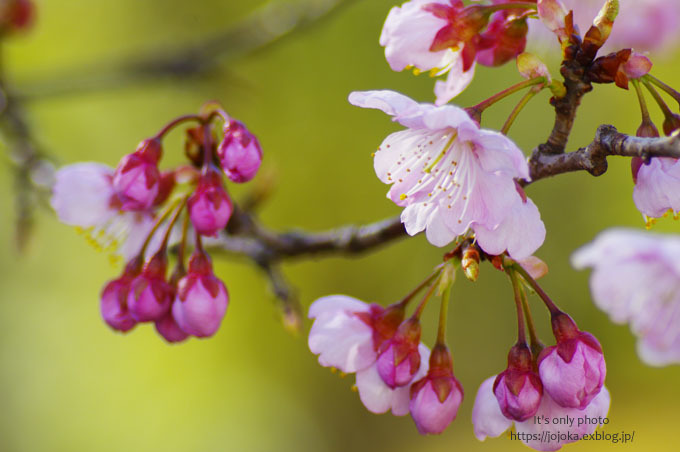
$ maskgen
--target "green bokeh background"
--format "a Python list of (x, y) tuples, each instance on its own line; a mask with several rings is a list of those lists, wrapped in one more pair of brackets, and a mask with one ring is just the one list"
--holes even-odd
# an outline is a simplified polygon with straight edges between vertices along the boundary
[[(115, 334), (99, 319), (98, 296), (102, 285), (119, 272), (72, 230), (43, 210), (26, 255), (20, 256), (13, 249), (12, 177), (7, 164), (0, 168), (0, 427), (0, 451), (312, 451), (319, 452), (372, 451), (526, 450), (522, 444), (502, 438), (478, 442), (473, 436), (470, 415), (478, 384), (504, 368), (506, 351), (515, 339), (512, 291), (504, 276), (486, 264), (476, 285), (459, 279), (454, 288), (448, 329), (456, 373), (467, 393), (457, 419), (441, 437), (420, 437), (410, 419), (368, 413), (351, 390), (353, 377), (342, 378), (319, 366), (306, 346), (306, 334), (295, 337), (284, 331), (265, 280), (248, 261), (218, 259), (215, 272), (227, 283), (232, 301), (221, 329), (214, 338), (169, 347), (145, 324), (126, 335)], [(277, 171), (277, 190), (260, 214), (264, 222), (274, 228), (298, 227), (315, 230), (347, 223), (365, 223), (398, 214), (399, 209), (383, 197), (387, 189), (373, 174), (371, 152), (395, 126), (383, 113), (352, 108), (345, 99), (352, 90), (393, 88), (422, 101), (432, 101), (432, 79), (391, 72), (377, 42), (382, 22), (395, 0), (358, 1), (323, 22), (263, 50), (223, 65), (220, 73), (203, 80), (147, 82), (126, 88), (31, 101), (26, 108), (36, 137), (64, 163), (95, 159), (112, 165), (171, 118), (196, 111), (205, 100), (216, 99), (259, 136), (265, 152), (265, 168)], [(676, 450), (680, 370), (678, 366), (660, 369), (643, 366), (635, 352), (635, 341), (626, 326), (615, 326), (591, 303), (586, 272), (577, 272), (568, 265), (571, 252), (610, 225), (644, 228), (642, 218), (633, 205), (629, 161), (612, 158), (609, 172), (599, 179), (579, 173), (533, 184), (527, 191), (539, 206), (549, 234), (538, 254), (551, 267), (542, 284), (554, 299), (603, 342), (608, 364), (607, 384), (612, 395), (608, 432), (635, 431), (635, 442), (624, 446), (629, 450)], [(156, 49), (168, 50), (200, 40), (233, 24), (263, 2), (218, 0), (44, 0), (38, 2), (38, 22), (31, 32), (6, 43), (6, 70), (16, 87), (49, 80), (78, 68), (107, 64)], [(288, 263), (283, 270), (295, 285), (305, 308), (317, 297), (332, 293), (348, 293), (365, 300), (390, 303), (409, 291), (438, 261), (442, 253), (418, 236), (360, 258), (329, 258)], [(587, 144), (599, 123), (609, 122), (632, 134), (639, 120), (635, 96), (610, 86), (600, 86), (584, 100), (570, 147)], [(519, 119), (510, 134), (527, 153), (546, 137), (552, 122), (547, 93), (542, 93)], [(456, 102), (468, 106), (520, 79), (511, 65), (498, 69), (480, 68), (472, 86)], [(670, 84), (680, 85), (675, 55), (665, 55), (653, 72)], [(507, 100), (484, 116), (485, 126), (498, 128), (515, 102)], [(571, 450), (609, 450), (623, 446), (596, 441), (568, 446)], [(549, 342), (548, 318), (536, 299), (531, 301), (544, 338)], [(436, 309), (429, 310), (424, 319), (424, 341), (433, 343)], [(168, 162), (180, 162), (179, 137), (172, 139), (166, 149)], [(664, 219), (655, 230), (678, 233), (680, 224)], [(238, 199), (244, 187), (232, 190)]]

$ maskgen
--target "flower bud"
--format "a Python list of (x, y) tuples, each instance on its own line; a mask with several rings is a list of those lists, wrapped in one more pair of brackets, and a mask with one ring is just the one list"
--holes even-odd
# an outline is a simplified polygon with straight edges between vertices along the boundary
[(653, 65), (653, 64), (649, 58), (641, 54), (636, 52), (632, 52), (627, 62), (622, 65), (622, 69), (626, 75), (630, 79), (636, 79), (641, 77), (649, 73)]
[(527, 79), (533, 79), (539, 77), (545, 77), (547, 83), (551, 83), (551, 76), (547, 67), (538, 57), (531, 53), (525, 52), (517, 56), (517, 61), (516, 61), (518, 70), (522, 76)]
[(127, 300), (129, 310), (133, 319), (139, 322), (154, 321), (159, 319), (168, 312), (170, 306), (173, 289), (165, 280), (165, 276), (167, 263), (167, 258), (163, 252), (157, 252), (145, 265), (140, 275), (132, 281)]
[(157, 165), (162, 153), (161, 143), (156, 139), (149, 139), (140, 143), (136, 151), (123, 157), (116, 169), (113, 178), (113, 186), (121, 201), (123, 210), (145, 210), (151, 207), (159, 193), (159, 188), (161, 177)]
[(100, 303), (100, 308), (101, 314), (105, 322), (112, 328), (119, 331), (124, 332), (128, 331), (134, 327), (137, 323), (132, 317), (128, 309), (127, 300), (132, 281), (139, 272), (140, 263), (138, 259), (133, 259), (126, 267), (122, 275), (117, 279), (109, 282), (102, 291)]
[(601, 346), (595, 337), (588, 333), (580, 331), (570, 317), (560, 312), (552, 315), (552, 325), (557, 345), (545, 348), (538, 357), (539, 374), (545, 390), (559, 405), (566, 407), (584, 409), (599, 392), (603, 385), (606, 374), (606, 366)]
[(231, 120), (225, 130), (225, 136), (218, 149), (218, 155), (223, 169), (229, 179), (234, 182), (240, 183), (249, 181), (254, 177), (260, 166), (262, 159), (262, 150), (256, 137), (239, 121)]
[(437, 343), (430, 356), (430, 362), (428, 374), (413, 384), (410, 389), (409, 411), (417, 427), (420, 434), (441, 434), (455, 418), (463, 398), (463, 390), (460, 384), (453, 374), (450, 354), (445, 346)]
[(664, 120), (663, 127), (664, 134), (668, 136), (672, 134), (676, 130), (680, 129), (680, 115), (671, 113), (666, 115)]
[(476, 281), (479, 275), (479, 270), (480, 256), (479, 252), (476, 247), (471, 246), (466, 248), (463, 252), (461, 262), (461, 266), (465, 275), (468, 280), (472, 281)]
[(508, 368), (495, 378), (493, 390), (502, 413), (507, 418), (522, 422), (535, 415), (540, 405), (543, 392), (543, 387), (540, 379), (534, 370), (532, 354), (527, 345), (524, 343), (513, 346), (508, 355)]
[(188, 274), (179, 281), (176, 297), (172, 307), (172, 315), (181, 329), (188, 334), (198, 337), (210, 337), (218, 330), (228, 305), (228, 295), (225, 285), (214, 275), (209, 257), (201, 250), (196, 250), (190, 260)]
[(594, 20), (593, 25), (599, 30), (600, 38), (599, 46), (602, 46), (606, 41), (611, 33), (615, 20), (619, 12), (619, 0), (607, 0), (600, 11), (598, 15)]
[(188, 200), (188, 207), (191, 221), (196, 231), (200, 234), (208, 236), (215, 236), (219, 231), (225, 227), (232, 213), (233, 209), (232, 203), (223, 186), (220, 174), (213, 168), (209, 168), (204, 172), (199, 180), (196, 190)]
[(155, 322), (155, 326), (158, 333), (169, 343), (175, 343), (182, 342), (190, 336), (179, 327), (172, 314), (168, 312), (161, 318)]
[(387, 386), (393, 389), (397, 387), (407, 385), (413, 378), (420, 368), (420, 355), (418, 349), (420, 340), (421, 328), (419, 321), (416, 319), (409, 319), (401, 324), (392, 338), (383, 344), (381, 352), (377, 360), (377, 369), (380, 376)]
[(560, 0), (537, 0), (537, 9), (539, 18), (548, 29), (557, 34), (560, 39), (563, 39), (566, 28), (565, 21), (567, 14), (567, 10)]

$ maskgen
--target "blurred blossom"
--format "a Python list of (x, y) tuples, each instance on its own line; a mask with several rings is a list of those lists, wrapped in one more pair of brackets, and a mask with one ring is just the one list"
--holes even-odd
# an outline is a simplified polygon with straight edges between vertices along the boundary
[[(616, 19), (610, 36), (601, 53), (603, 54), (623, 48), (631, 48), (643, 52), (648, 51), (655, 52), (672, 51), (678, 44), (680, 37), (680, 3), (676, 0), (621, 0), (619, 13)], [(574, 20), (582, 35), (587, 32), (605, 2), (601, 0), (561, 0), (567, 10), (574, 10)], [(557, 39), (553, 37), (548, 38), (548, 30), (544, 24), (538, 21), (530, 21), (531, 27), (529, 40), (540, 46), (550, 39), (557, 44)]]
[[(514, 425), (515, 433), (526, 435), (518, 438), (528, 446), (538, 451), (552, 451), (559, 450), (564, 444), (576, 441), (575, 437), (593, 433), (598, 426), (598, 423), (584, 423), (578, 425), (577, 419), (606, 417), (610, 407), (610, 396), (607, 388), (603, 387), (599, 394), (582, 410), (574, 408), (566, 408), (559, 405), (545, 392), (542, 398), (541, 403), (536, 413), (536, 417), (547, 417), (551, 419), (558, 417), (564, 418), (568, 416), (575, 419), (573, 425), (569, 426), (562, 424), (548, 424), (537, 422), (532, 418), (520, 423), (504, 417), (493, 391), (494, 382), (497, 376), (492, 376), (481, 384), (475, 399), (472, 415), (475, 436), (482, 442), (488, 437), (498, 437)], [(570, 434), (571, 437), (558, 441), (541, 441), (543, 432)]]
[(637, 345), (639, 357), (647, 364), (661, 366), (680, 362), (680, 260), (680, 239), (676, 237), (650, 234), (635, 230), (611, 229), (602, 233), (591, 243), (578, 250), (572, 257), (572, 264), (579, 269), (589, 267), (593, 268), (590, 282), (593, 299), (598, 307), (607, 313), (614, 323), (629, 323), (632, 331), (639, 339)]

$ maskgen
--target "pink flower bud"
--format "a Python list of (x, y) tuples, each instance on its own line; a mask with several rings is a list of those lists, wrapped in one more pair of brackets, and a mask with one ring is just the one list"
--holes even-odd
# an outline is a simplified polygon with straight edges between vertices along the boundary
[(262, 150), (256, 137), (239, 121), (231, 120), (225, 130), (225, 135), (223, 140), (219, 146), (218, 153), (223, 170), (231, 181), (239, 183), (246, 182), (252, 179), (259, 169), (262, 159)]
[(184, 341), (189, 335), (186, 333), (179, 327), (172, 314), (168, 312), (161, 318), (155, 322), (155, 326), (158, 333), (169, 343), (175, 343)]
[(393, 337), (382, 345), (382, 351), (377, 360), (377, 369), (380, 376), (387, 386), (393, 389), (397, 387), (406, 385), (411, 381), (420, 368), (420, 355), (418, 349), (420, 338), (421, 328), (418, 319), (409, 319), (400, 325)]
[(567, 14), (567, 10), (560, 0), (537, 0), (537, 9), (539, 18), (548, 29), (555, 33), (561, 38), (565, 35), (563, 35), (566, 26), (565, 21)]
[(507, 418), (522, 422), (534, 416), (540, 405), (543, 392), (543, 387), (540, 378), (533, 369), (533, 360), (531, 352), (526, 344), (518, 344), (512, 347), (508, 355), (508, 368), (497, 376), (493, 387), (493, 391), (499, 404), (501, 411)]
[(161, 177), (157, 166), (162, 150), (160, 142), (154, 139), (142, 141), (136, 151), (123, 157), (115, 171), (113, 179), (113, 186), (121, 201), (123, 210), (145, 210), (152, 206), (159, 192), (159, 184)]
[(219, 279), (214, 276), (210, 259), (204, 252), (197, 250), (190, 259), (188, 275), (181, 279), (178, 284), (177, 296), (172, 307), (172, 314), (180, 328), (186, 333), (199, 337), (208, 337), (213, 335), (218, 329), (225, 314), (228, 304), (228, 294), (225, 286)]
[(553, 314), (552, 323), (554, 334), (557, 340), (557, 344), (543, 350), (538, 359), (539, 374), (545, 390), (559, 405), (566, 407), (584, 409), (599, 392), (603, 385), (606, 374), (606, 366), (601, 347), (597, 339), (590, 334), (579, 330), (571, 318), (563, 313)]
[(109, 326), (115, 330), (125, 332), (133, 328), (137, 322), (132, 318), (127, 305), (127, 299), (132, 280), (140, 273), (141, 261), (137, 258), (130, 261), (127, 265), (121, 276), (117, 279), (109, 282), (102, 291), (100, 303), (100, 309), (102, 317)]
[(637, 52), (633, 52), (626, 63), (623, 64), (622, 69), (626, 75), (630, 79), (636, 79), (641, 77), (649, 73), (653, 65), (653, 64), (649, 58)]
[(188, 201), (188, 207), (192, 224), (198, 233), (204, 235), (213, 236), (226, 226), (233, 210), (232, 203), (223, 186), (220, 174), (213, 168), (208, 168), (199, 180), (197, 188)]
[(152, 257), (150, 261), (146, 263), (141, 274), (132, 281), (127, 300), (129, 310), (133, 319), (139, 322), (154, 321), (159, 319), (168, 312), (170, 306), (173, 290), (171, 286), (166, 282), (165, 278), (167, 259), (164, 254), (160, 252)]
[(463, 389), (453, 373), (450, 355), (445, 346), (439, 344), (433, 349), (430, 359), (430, 364), (428, 374), (413, 384), (410, 389), (410, 395), (409, 410), (420, 434), (441, 434), (455, 418), (463, 398)]

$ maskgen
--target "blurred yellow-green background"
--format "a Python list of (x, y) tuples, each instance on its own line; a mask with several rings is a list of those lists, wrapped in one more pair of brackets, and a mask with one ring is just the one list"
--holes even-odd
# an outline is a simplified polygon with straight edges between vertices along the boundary
[[(342, 379), (318, 365), (306, 345), (307, 323), (299, 338), (285, 332), (263, 277), (248, 261), (217, 259), (216, 271), (230, 289), (231, 305), (216, 337), (168, 347), (147, 324), (126, 335), (113, 333), (99, 317), (98, 296), (102, 285), (119, 272), (72, 229), (57, 222), (50, 212), (42, 211), (25, 256), (15, 253), (13, 233), (12, 178), (7, 163), (0, 166), (0, 410), (0, 451), (310, 451), (319, 452), (378, 451), (525, 450), (523, 444), (504, 438), (476, 441), (469, 416), (479, 383), (502, 369), (516, 329), (510, 287), (503, 275), (486, 265), (475, 285), (459, 278), (454, 289), (448, 330), (457, 374), (467, 393), (457, 419), (441, 437), (420, 437), (410, 419), (368, 413), (351, 390), (353, 377)], [(30, 100), (25, 106), (32, 128), (42, 145), (65, 163), (93, 159), (112, 164), (174, 116), (196, 111), (205, 100), (216, 99), (259, 136), (265, 152), (265, 168), (277, 171), (277, 190), (261, 212), (263, 222), (275, 228), (297, 227), (316, 230), (347, 223), (365, 223), (398, 214), (399, 209), (383, 197), (387, 189), (373, 174), (371, 152), (395, 126), (382, 113), (357, 109), (345, 101), (351, 90), (394, 88), (422, 101), (432, 101), (432, 79), (391, 72), (377, 42), (383, 20), (396, 0), (356, 1), (326, 19), (267, 48), (221, 64), (220, 71), (201, 79), (152, 81), (119, 88)], [(551, 268), (542, 285), (579, 323), (602, 341), (608, 364), (607, 384), (612, 395), (608, 432), (635, 430), (635, 443), (625, 445), (594, 442), (566, 446), (571, 450), (677, 450), (680, 368), (647, 368), (636, 356), (634, 339), (626, 326), (614, 326), (591, 302), (585, 272), (575, 272), (568, 263), (571, 252), (611, 225), (645, 226), (633, 204), (629, 161), (611, 159), (609, 173), (597, 179), (585, 174), (567, 175), (532, 185), (528, 191), (539, 207), (549, 234), (538, 254)], [(157, 49), (167, 51), (200, 41), (236, 23), (265, 2), (220, 0), (38, 0), (38, 19), (32, 31), (5, 42), (5, 69), (12, 84), (19, 88), (48, 84), (78, 70), (93, 71)], [(283, 267), (306, 308), (317, 296), (343, 292), (381, 304), (396, 301), (418, 283), (443, 254), (418, 236), (363, 257), (297, 261)], [(635, 97), (611, 86), (600, 86), (584, 101), (571, 142), (572, 149), (589, 141), (597, 125), (606, 121), (631, 134), (639, 121)], [(545, 92), (532, 103), (510, 134), (527, 153), (547, 136), (552, 120)], [(520, 79), (512, 65), (497, 69), (480, 68), (474, 84), (455, 102), (468, 106)], [(671, 84), (680, 85), (676, 53), (659, 60), (653, 73)], [(485, 126), (499, 128), (514, 103), (513, 97), (485, 115)], [(548, 318), (535, 299), (531, 301), (544, 338), (549, 342)], [(430, 345), (434, 336), (436, 308), (426, 313), (424, 339)], [(176, 135), (166, 148), (169, 163), (181, 161), (180, 142)], [(655, 230), (679, 233), (680, 223), (664, 219)], [(237, 199), (245, 188), (233, 190)]]

